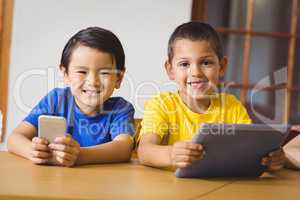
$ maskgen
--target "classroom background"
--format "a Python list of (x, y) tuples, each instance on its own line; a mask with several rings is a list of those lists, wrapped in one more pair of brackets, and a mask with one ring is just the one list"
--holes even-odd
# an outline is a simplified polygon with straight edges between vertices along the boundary
[(54, 87), (64, 87), (58, 71), (58, 66), (63, 46), (69, 37), (81, 29), (90, 26), (98, 26), (111, 30), (121, 39), (126, 55), (126, 75), (121, 88), (115, 95), (120, 95), (132, 102), (136, 110), (135, 118), (141, 118), (143, 113), (143, 105), (146, 99), (162, 91), (175, 90), (175, 84), (169, 81), (164, 70), (164, 63), (167, 56), (167, 42), (171, 33), (179, 24), (192, 20), (199, 20), (207, 22), (214, 26), (220, 34), (224, 44), (225, 53), (229, 58), (229, 67), (220, 88), (237, 96), (247, 107), (251, 117), (256, 123), (300, 123), (300, 41), (300, 3), (296, 0), (188, 0), (130, 0), (126, 1), (118, 0), (91, 0), (87, 1), (59, 0), (0, 0), (0, 7), (0, 47), (0, 110), (3, 114), (0, 150), (6, 150), (6, 138), (16, 126), (26, 115), (39, 99)]

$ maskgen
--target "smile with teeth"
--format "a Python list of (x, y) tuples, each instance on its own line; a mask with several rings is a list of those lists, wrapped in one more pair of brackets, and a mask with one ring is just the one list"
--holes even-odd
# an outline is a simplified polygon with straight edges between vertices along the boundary
[(100, 91), (98, 90), (83, 90), (84, 93), (89, 95), (92, 96), (96, 96), (100, 94)]
[(186, 83), (193, 88), (198, 89), (200, 89), (207, 86), (208, 82), (207, 80), (202, 80), (204, 81), (190, 81)]

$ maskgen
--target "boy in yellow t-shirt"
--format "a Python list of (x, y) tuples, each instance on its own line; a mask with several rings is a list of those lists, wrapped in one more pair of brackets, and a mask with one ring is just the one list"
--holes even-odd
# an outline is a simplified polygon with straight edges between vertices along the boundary
[[(227, 58), (223, 56), (222, 45), (217, 33), (210, 25), (198, 22), (188, 22), (177, 27), (169, 39), (168, 48), (168, 59), (165, 64), (165, 68), (168, 75), (169, 79), (175, 81), (179, 91), (175, 93), (169, 92), (165, 92), (149, 100), (145, 105), (145, 111), (139, 140), (138, 155), (140, 162), (145, 165), (156, 167), (174, 167), (183, 168), (188, 166), (194, 161), (202, 158), (205, 150), (200, 144), (191, 143), (190, 140), (195, 134), (197, 129), (201, 123), (237, 123), (250, 124), (251, 120), (242, 104), (233, 96), (225, 93), (217, 93), (216, 87), (220, 77), (224, 75), (228, 62)], [(285, 157), (282, 150), (273, 151), (268, 157), (262, 159), (262, 164), (267, 165), (269, 170), (279, 170), (283, 165)], [(167, 145), (163, 145), (166, 141)]]

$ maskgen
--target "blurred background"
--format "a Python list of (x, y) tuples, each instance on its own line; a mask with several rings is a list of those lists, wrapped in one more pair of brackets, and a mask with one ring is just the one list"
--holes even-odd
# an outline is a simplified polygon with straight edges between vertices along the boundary
[(229, 56), (229, 67), (221, 85), (222, 90), (233, 94), (246, 105), (253, 121), (257, 123), (300, 123), (300, 13), (300, 4), (298, 0), (163, 0), (112, 0), (108, 1), (104, 0), (42, 0), (0, 0), (0, 110), (4, 114), (0, 150), (6, 150), (5, 142), (8, 135), (44, 95), (54, 87), (63, 87), (62, 79), (58, 72), (58, 66), (62, 50), (68, 39), (79, 30), (91, 26), (99, 26), (110, 30), (116, 34), (122, 42), (126, 56), (126, 76), (121, 88), (115, 95), (120, 95), (132, 102), (136, 110), (136, 118), (142, 118), (144, 101), (159, 92), (176, 89), (175, 84), (169, 81), (164, 70), (164, 65), (167, 55), (167, 44), (169, 36), (176, 27), (182, 23), (192, 20), (207, 22), (214, 26), (219, 33), (224, 43), (225, 55)]

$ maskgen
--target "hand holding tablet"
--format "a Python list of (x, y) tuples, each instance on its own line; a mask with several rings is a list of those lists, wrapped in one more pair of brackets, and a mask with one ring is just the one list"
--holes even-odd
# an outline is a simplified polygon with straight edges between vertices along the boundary
[(285, 125), (275, 125), (253, 124), (203, 124), (198, 131), (198, 132), (193, 139), (193, 142), (204, 145), (205, 154), (203, 159), (196, 161), (191, 165), (185, 168), (177, 169), (176, 174), (177, 177), (253, 177), (260, 176), (265, 171), (266, 167), (261, 164), (261, 159), (267, 156), (271, 152), (279, 148), (283, 142), (291, 126)]

